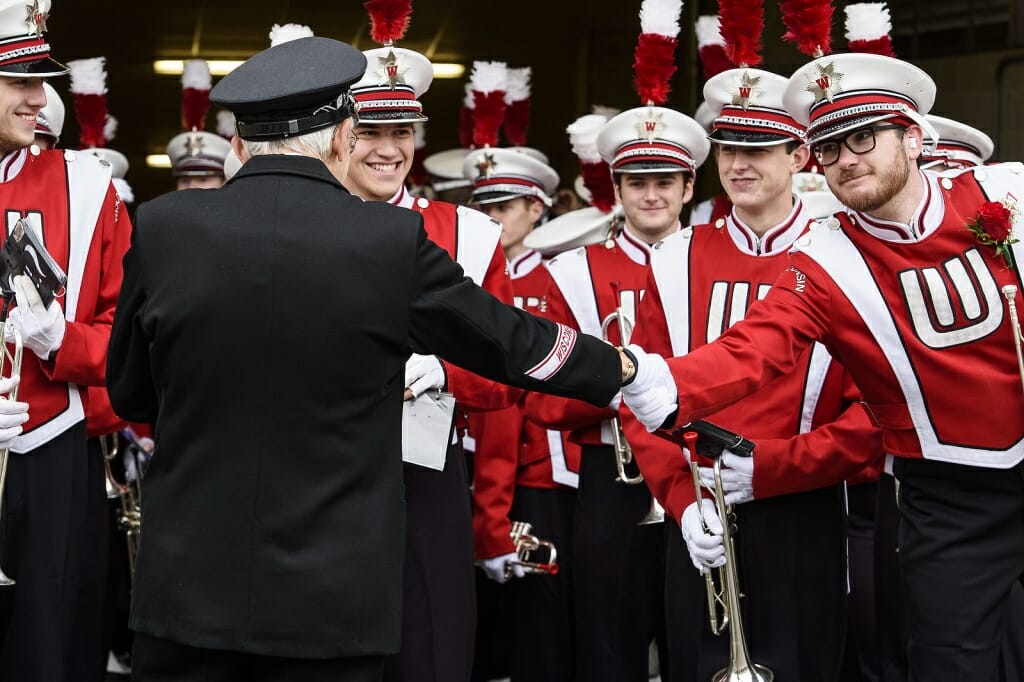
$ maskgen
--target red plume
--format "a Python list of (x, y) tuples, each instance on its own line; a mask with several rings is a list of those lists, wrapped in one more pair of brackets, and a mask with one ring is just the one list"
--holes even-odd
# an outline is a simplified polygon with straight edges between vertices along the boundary
[(670, 80), (675, 71), (674, 54), (678, 41), (660, 34), (642, 33), (639, 37), (634, 56), (634, 84), (642, 103), (660, 105), (667, 101), (670, 90)]
[(385, 45), (400, 40), (405, 34), (409, 26), (410, 16), (412, 11), (411, 0), (367, 0), (364, 5), (370, 15), (371, 23), (371, 37), (377, 42)]
[(504, 99), (505, 91), (494, 91), (488, 92), (474, 91), (473, 128), (473, 142), (477, 147), (498, 145), (498, 132), (505, 115), (506, 105)]
[(616, 203), (613, 183), (609, 165), (603, 161), (596, 163), (581, 162), (580, 167), (584, 185), (591, 194), (590, 204), (605, 213), (609, 213), (614, 207)]
[(522, 146), (526, 144), (527, 132), (529, 123), (530, 109), (530, 99), (523, 99), (508, 104), (503, 128), (506, 139), (512, 146)]
[(460, 110), (460, 120), (458, 133), (461, 147), (468, 148), (473, 145), (473, 132), (474, 124), (473, 120), (474, 112), (472, 108), (463, 105)]
[(764, 11), (763, 0), (719, 0), (720, 33), (726, 44), (726, 52), (734, 65), (754, 67), (761, 64), (762, 35), (764, 28)]
[(733, 65), (726, 52), (721, 45), (710, 45), (699, 48), (699, 57), (701, 62), (703, 78), (707, 80), (722, 72), (730, 69)]
[(816, 58), (831, 52), (831, 44), (830, 33), (834, 9), (830, 0), (780, 0), (780, 6), (783, 22), (788, 30), (783, 36), (783, 39), (795, 43), (800, 51), (809, 56)]
[(881, 55), (891, 57), (896, 57), (890, 36), (887, 35), (873, 40), (855, 40), (849, 41), (848, 45), (850, 52), (867, 53)]

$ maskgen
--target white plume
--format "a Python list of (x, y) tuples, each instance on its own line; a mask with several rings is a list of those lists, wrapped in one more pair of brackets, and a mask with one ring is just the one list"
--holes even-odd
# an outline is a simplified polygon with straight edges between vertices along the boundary
[(292, 23), (282, 25), (274, 24), (269, 33), (270, 45), (272, 47), (294, 40), (307, 37), (313, 37), (314, 33), (309, 26)]
[(510, 104), (514, 102), (525, 100), (530, 98), (532, 69), (529, 67), (515, 68), (508, 69), (508, 82), (506, 90), (505, 100), (506, 104)]
[(580, 117), (566, 128), (572, 150), (582, 163), (596, 163), (601, 161), (597, 146), (598, 133), (608, 120), (600, 114), (588, 114)]
[(863, 40), (874, 40), (889, 34), (892, 28), (889, 9), (885, 3), (858, 3), (845, 6), (846, 18), (845, 24), (846, 30), (846, 37), (848, 41)]
[(471, 84), (474, 91), (486, 93), (496, 91), (506, 91), (508, 86), (508, 70), (507, 63), (501, 62), (474, 61), (471, 77)]
[(183, 88), (188, 88), (209, 91), (212, 86), (212, 79), (209, 66), (205, 60), (199, 59), (191, 59), (185, 61), (183, 65), (183, 71), (181, 80)]
[(620, 109), (603, 105), (596, 104), (592, 106), (592, 113), (604, 117), (607, 121), (622, 112)]
[(473, 85), (471, 81), (467, 81), (464, 86), (464, 90), (465, 92), (463, 102), (463, 106), (469, 109), (473, 109), (475, 106), (475, 101), (473, 95)]
[(718, 15), (704, 15), (699, 16), (695, 24), (695, 31), (699, 48), (712, 45), (725, 45), (725, 42), (720, 33), (720, 19)]
[(108, 144), (113, 140), (117, 132), (119, 124), (118, 120), (108, 113), (104, 127), (104, 138)]
[(679, 19), (683, 5), (682, 0), (642, 0), (640, 14), (641, 32), (647, 34), (656, 34), (671, 38), (676, 38), (680, 30)]
[(118, 195), (124, 203), (133, 203), (135, 199), (132, 188), (126, 180), (122, 178), (112, 178), (112, 182)]
[(70, 89), (73, 94), (94, 95), (103, 95), (107, 93), (106, 85), (105, 56), (92, 58), (69, 61), (68, 66), (70, 74)]
[(235, 121), (234, 115), (230, 111), (222, 110), (217, 113), (216, 120), (217, 120), (216, 127), (218, 134), (229, 139), (236, 134)]

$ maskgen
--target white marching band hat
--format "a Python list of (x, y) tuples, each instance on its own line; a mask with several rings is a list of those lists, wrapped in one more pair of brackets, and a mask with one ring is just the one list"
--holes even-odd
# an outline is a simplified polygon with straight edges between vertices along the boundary
[(600, 243), (606, 240), (616, 224), (622, 217), (621, 206), (617, 206), (609, 213), (592, 206), (566, 213), (537, 227), (526, 236), (523, 243), (527, 248), (537, 251), (547, 257), (576, 248)]
[(364, 77), (352, 86), (352, 94), (357, 103), (360, 123), (412, 123), (426, 121), (427, 117), (423, 113), (423, 107), (419, 99), (428, 89), (433, 79), (433, 67), (429, 59), (416, 51), (395, 47), (384, 47), (363, 51), (368, 63)]
[(0, 76), (17, 77), (51, 77), (65, 75), (68, 71), (67, 67), (50, 58), (50, 47), (44, 38), (51, 5), (51, 0), (0, 0)]
[(926, 148), (922, 156), (922, 161), (929, 165), (941, 163), (951, 167), (963, 168), (984, 165), (991, 157), (994, 151), (994, 143), (987, 134), (969, 125), (943, 117), (929, 114), (926, 117), (938, 134), (938, 142), (934, 148)]
[(62, 99), (55, 89), (48, 82), (44, 81), (43, 86), (46, 96), (47, 104), (38, 112), (35, 130), (36, 135), (43, 135), (53, 138), (55, 144), (59, 141), (65, 120), (66, 110)]
[(658, 106), (642, 106), (624, 111), (611, 119), (600, 130), (597, 140), (598, 151), (602, 159), (607, 162), (613, 173), (647, 173), (683, 171), (692, 175), (707, 158), (710, 148), (704, 129), (692, 118), (672, 109)]
[(466, 148), (453, 148), (429, 155), (424, 160), (424, 166), (429, 175), (432, 176), (431, 186), (438, 192), (469, 186), (473, 184), (472, 180), (465, 177), (463, 173), (463, 167), (466, 157), (472, 151)]
[(828, 187), (825, 176), (819, 173), (811, 172), (799, 172), (793, 174), (792, 181), (793, 193), (799, 196), (807, 213), (811, 218), (818, 219), (829, 217), (838, 212), (844, 211), (845, 208)]
[(539, 200), (548, 208), (552, 205), (552, 196), (557, 189), (559, 178), (555, 170), (548, 165), (539, 151), (525, 147), (510, 148), (483, 148), (470, 151), (465, 157), (463, 163), (463, 175), (473, 182), (474, 188), (471, 201), (477, 204), (495, 203), (512, 199), (520, 196), (533, 197)]
[(845, 53), (820, 57), (799, 68), (791, 77), (783, 97), (784, 107), (797, 122), (807, 127), (807, 138), (812, 143), (884, 120), (893, 120), (920, 125), (928, 137), (935, 139), (934, 130), (924, 117), (935, 103), (936, 85), (927, 73), (907, 62), (882, 55), (863, 53)]
[(714, 114), (709, 137), (713, 142), (744, 146), (771, 146), (793, 141), (804, 143), (805, 128), (788, 113), (783, 105), (783, 95), (789, 82), (785, 77), (763, 70), (752, 68), (735, 68), (721, 73), (708, 80), (703, 87), (704, 102)]

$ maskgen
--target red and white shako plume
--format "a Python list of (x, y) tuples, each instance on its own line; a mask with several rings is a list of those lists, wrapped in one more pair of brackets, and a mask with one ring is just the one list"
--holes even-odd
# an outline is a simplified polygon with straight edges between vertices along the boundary
[(848, 47), (851, 52), (870, 53), (892, 57), (896, 57), (890, 34), (892, 27), (889, 9), (884, 1), (877, 3), (858, 3), (847, 5), (844, 9), (846, 17), (845, 24), (846, 31), (845, 36), (848, 42)]
[(716, 15), (701, 15), (695, 23), (695, 33), (697, 38), (699, 59), (701, 63), (703, 78), (707, 80), (720, 73), (733, 67), (733, 65), (726, 53), (726, 43), (721, 34), (720, 27), (720, 18)]
[(761, 64), (762, 37), (764, 28), (764, 9), (763, 0), (719, 0), (719, 13), (721, 35), (725, 43), (725, 51), (731, 63), (738, 67), (754, 67)]
[(75, 113), (80, 129), (79, 145), (83, 148), (106, 146), (105, 128), (107, 124), (108, 116), (105, 62), (105, 57), (96, 57), (69, 61), (70, 85)]
[(600, 156), (597, 145), (597, 137), (600, 130), (607, 122), (608, 118), (600, 114), (588, 114), (578, 118), (566, 128), (572, 150), (579, 160), (584, 185), (591, 195), (590, 202), (593, 206), (606, 213), (612, 210), (616, 202), (610, 167)]
[(503, 129), (506, 140), (511, 146), (525, 146), (529, 124), (532, 68), (528, 67), (508, 69), (508, 82), (505, 96), (506, 110)]
[(284, 25), (274, 24), (269, 32), (270, 46), (272, 47), (298, 39), (308, 37), (313, 37), (314, 33), (309, 26), (293, 23), (289, 23)]
[(212, 79), (209, 67), (206, 61), (201, 59), (192, 59), (184, 62), (184, 66), (181, 80), (183, 88), (182, 107), (182, 119), (184, 131), (205, 130), (205, 118), (210, 106), (209, 93), (212, 86)]
[(474, 61), (471, 78), (474, 105), (473, 112), (473, 143), (475, 147), (497, 146), (499, 129), (504, 119), (506, 107), (505, 96), (508, 85), (508, 70), (506, 62), (486, 61)]
[(468, 81), (464, 85), (464, 97), (460, 109), (458, 134), (460, 142), (460, 146), (464, 148), (469, 148), (473, 146), (474, 106), (475, 106), (472, 83)]
[(384, 46), (390, 46), (402, 38), (408, 30), (412, 11), (411, 0), (369, 0), (363, 4), (370, 16), (371, 22), (370, 34), (374, 41)]
[(787, 29), (782, 39), (795, 43), (799, 51), (815, 59), (831, 53), (831, 29), (834, 10), (831, 0), (780, 0), (780, 6), (783, 22)]
[(680, 30), (679, 19), (682, 7), (682, 0), (643, 0), (640, 11), (641, 29), (634, 55), (634, 85), (643, 104), (658, 105), (666, 103), (670, 90), (670, 80), (676, 69), (674, 55), (678, 42), (678, 35)]

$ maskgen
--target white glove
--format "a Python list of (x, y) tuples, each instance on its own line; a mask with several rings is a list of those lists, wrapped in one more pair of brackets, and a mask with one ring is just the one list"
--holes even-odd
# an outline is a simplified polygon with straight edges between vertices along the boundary
[(64, 337), (66, 324), (63, 311), (55, 298), (45, 309), (37, 290), (27, 276), (19, 275), (12, 280), (16, 294), (17, 307), (10, 313), (9, 320), (21, 330), (24, 346), (30, 349), (40, 358), (46, 360), (50, 354), (60, 348)]
[[(691, 503), (684, 512), (681, 519), (681, 531), (693, 564), (701, 573), (707, 568), (715, 568), (725, 564), (725, 550), (722, 536), (723, 528), (712, 500), (702, 498), (699, 502)], [(710, 532), (704, 530), (701, 519), (702, 514)]]
[(426, 391), (432, 389), (441, 389), (445, 384), (446, 378), (444, 370), (439, 359), (433, 355), (422, 355), (413, 353), (405, 365), (405, 382), (412, 398), (418, 397)]
[(613, 397), (608, 406), (611, 409), (615, 412), (618, 413), (620, 409), (622, 400), (622, 393), (621, 391), (617, 393)]
[(480, 564), (488, 578), (493, 580), (500, 584), (504, 584), (508, 579), (506, 576), (506, 570), (510, 569), (513, 576), (520, 579), (526, 575), (525, 569), (521, 565), (515, 564), (509, 565), (511, 562), (518, 561), (518, 555), (514, 552), (487, 559), (483, 560)]
[[(721, 467), (720, 471), (725, 503), (729, 505), (745, 503), (754, 500), (753, 484), (754, 458), (737, 456), (726, 449), (721, 456)], [(712, 467), (699, 467), (700, 477), (702, 485), (710, 490), (714, 490), (714, 473)]]
[[(22, 431), (22, 426), (28, 419), (28, 404), (24, 402), (14, 401), (0, 396), (0, 449), (10, 448), (14, 440)], [(0, 380), (0, 394), (6, 395), (19, 383), (20, 377), (16, 376)]]
[(678, 395), (676, 384), (665, 360), (660, 355), (647, 353), (637, 345), (631, 345), (627, 347), (637, 359), (636, 375), (631, 383), (621, 388), (622, 399), (641, 423), (651, 432), (659, 428), (669, 416), (677, 409)]

